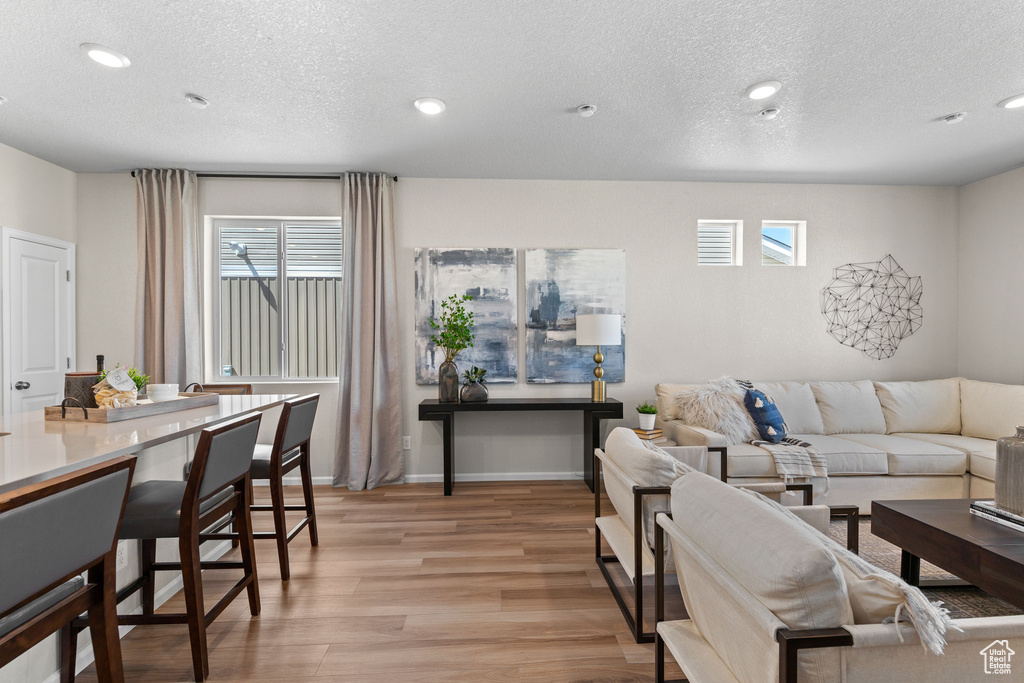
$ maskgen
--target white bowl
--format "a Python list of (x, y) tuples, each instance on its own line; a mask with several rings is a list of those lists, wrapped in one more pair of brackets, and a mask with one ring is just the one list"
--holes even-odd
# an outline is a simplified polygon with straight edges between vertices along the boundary
[(154, 394), (150, 393), (152, 394), (148, 394), (149, 400), (155, 403), (158, 402), (162, 402), (172, 400), (178, 397), (178, 393), (164, 393)]
[(146, 387), (148, 393), (177, 393), (179, 385), (177, 384), (148, 384)]

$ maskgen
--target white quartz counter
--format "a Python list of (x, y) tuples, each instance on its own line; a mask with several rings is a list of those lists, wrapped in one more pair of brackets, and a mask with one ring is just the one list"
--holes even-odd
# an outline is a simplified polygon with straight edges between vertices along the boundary
[(294, 394), (242, 395), (220, 396), (220, 404), (114, 423), (46, 422), (40, 409), (0, 420), (0, 432), (10, 432), (0, 438), (0, 493), (121, 455), (136, 453), (142, 450), (196, 433), (209, 426), (251, 411), (262, 411), (280, 404)]

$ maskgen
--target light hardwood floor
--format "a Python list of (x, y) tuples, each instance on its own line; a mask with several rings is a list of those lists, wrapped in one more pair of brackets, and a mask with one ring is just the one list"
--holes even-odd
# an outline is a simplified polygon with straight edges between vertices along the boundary
[[(258, 573), (262, 602), (262, 615), (251, 618), (243, 595), (209, 628), (211, 681), (320, 681), (327, 683), (374, 681), (653, 681), (653, 645), (636, 645), (594, 561), (593, 496), (581, 481), (568, 482), (459, 483), (452, 498), (442, 497), (440, 483), (393, 486), (362, 492), (315, 487), (320, 545), (311, 549), (305, 531), (291, 543), (292, 579), (281, 583), (272, 541), (257, 541)], [(192, 681), (187, 631), (185, 626), (143, 626), (135, 629), (121, 641), (127, 681)], [(218, 599), (233, 572), (206, 573), (204, 584), (209, 605)], [(161, 609), (182, 610), (180, 593)], [(269, 528), (268, 514), (256, 515), (255, 528)], [(95, 681), (91, 667), (76, 680)], [(680, 674), (671, 664), (670, 678)]]

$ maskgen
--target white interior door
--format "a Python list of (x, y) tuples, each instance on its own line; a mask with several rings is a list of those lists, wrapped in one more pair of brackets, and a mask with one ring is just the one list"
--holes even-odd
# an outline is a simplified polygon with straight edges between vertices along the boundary
[(5, 241), (7, 273), (5, 280), (7, 294), (4, 298), (8, 308), (5, 318), (4, 341), (6, 361), (4, 371), (5, 392), (4, 413), (9, 414), (21, 413), (59, 404), (64, 395), (64, 375), (71, 367), (72, 343), (71, 316), (71, 268), (73, 261), (73, 245), (61, 246), (11, 236)]

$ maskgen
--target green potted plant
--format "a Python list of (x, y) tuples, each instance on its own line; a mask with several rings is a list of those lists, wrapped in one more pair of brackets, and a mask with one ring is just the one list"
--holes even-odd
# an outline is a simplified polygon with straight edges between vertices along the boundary
[(657, 411), (657, 407), (646, 401), (636, 406), (639, 420), (640, 428), (648, 431), (654, 428)]
[(459, 402), (459, 381), (458, 368), (454, 361), (457, 354), (463, 350), (473, 346), (475, 336), (473, 332), (474, 314), (466, 309), (464, 304), (473, 300), (473, 296), (453, 294), (449, 297), (441, 301), (441, 312), (437, 320), (432, 316), (429, 321), (431, 328), (439, 332), (431, 336), (431, 341), (445, 353), (445, 360), (438, 369), (439, 395), (439, 402)]
[(488, 398), (488, 390), (484, 385), (486, 381), (485, 376), (488, 370), (473, 366), (471, 370), (467, 370), (463, 374), (465, 382), (461, 391), (461, 402), (485, 402)]

